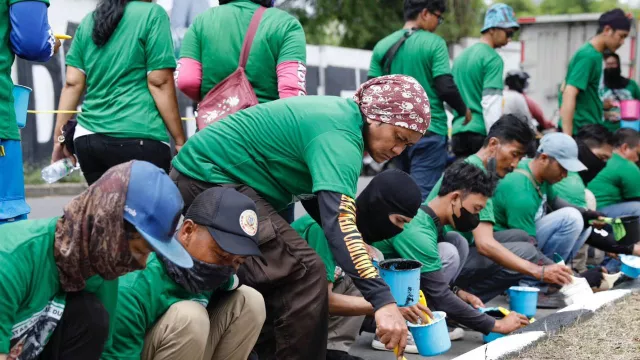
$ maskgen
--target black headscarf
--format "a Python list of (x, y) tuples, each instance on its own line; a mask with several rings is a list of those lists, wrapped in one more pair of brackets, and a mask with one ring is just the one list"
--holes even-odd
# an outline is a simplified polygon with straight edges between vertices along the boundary
[(626, 88), (629, 83), (629, 79), (626, 78), (621, 75), (620, 59), (618, 55), (614, 53), (609, 53), (604, 56), (605, 61), (608, 57), (613, 57), (617, 59), (618, 67), (614, 68), (605, 68), (603, 77), (605, 86), (609, 89), (622, 89)]
[(587, 167), (587, 170), (582, 171), (577, 174), (581, 177), (586, 187), (590, 181), (594, 179), (601, 170), (606, 166), (606, 162), (597, 157), (589, 148), (584, 142), (578, 140), (577, 143), (579, 152), (578, 157), (581, 162)]
[(402, 229), (393, 224), (389, 219), (389, 214), (398, 214), (413, 218), (416, 215), (421, 204), (421, 194), (420, 189), (413, 179), (407, 174), (397, 169), (391, 169), (383, 172), (373, 178), (370, 183), (356, 199), (356, 224), (363, 237), (364, 241), (369, 244), (390, 238), (400, 233)]

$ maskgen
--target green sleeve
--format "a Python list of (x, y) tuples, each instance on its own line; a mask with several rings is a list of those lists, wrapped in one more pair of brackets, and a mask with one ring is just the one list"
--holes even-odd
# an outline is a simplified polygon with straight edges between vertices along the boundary
[(381, 61), (383, 56), (380, 50), (379, 51), (379, 46), (376, 46), (373, 51), (372, 57), (370, 62), (370, 66), (369, 70), (368, 75), (369, 78), (373, 78), (378, 77), (384, 75), (383, 72)]
[(335, 281), (335, 270), (337, 265), (335, 259), (329, 246), (329, 244), (325, 234), (322, 228), (319, 224), (315, 223), (306, 229), (305, 238), (309, 244), (318, 254), (324, 263), (327, 277), (327, 280), (332, 283)]
[(298, 61), (306, 64), (306, 40), (304, 31), (298, 19), (292, 18), (290, 24), (284, 34), (284, 38), (277, 59), (277, 64), (279, 64), (288, 61)]
[(144, 45), (147, 71), (151, 71), (163, 69), (175, 69), (176, 63), (170, 25), (169, 17), (165, 10), (159, 6), (154, 6), (150, 23)]
[(596, 61), (603, 61), (601, 60), (595, 60), (594, 58), (581, 56), (580, 54), (576, 54), (577, 57), (573, 63), (569, 68), (566, 78), (566, 85), (571, 85), (577, 88), (582, 91), (586, 90), (589, 84), (590, 79), (592, 73), (596, 71), (597, 66)]
[(181, 43), (180, 58), (189, 58), (197, 61), (202, 63), (202, 55), (200, 44), (200, 24), (202, 16), (200, 14), (194, 21), (188, 29)]
[(85, 69), (83, 58), (84, 48), (83, 50), (85, 38), (83, 35), (83, 27), (86, 26), (85, 21), (82, 21), (76, 30), (75, 36), (71, 41), (70, 49), (65, 58), (67, 66), (71, 66), (84, 71)]
[(146, 311), (143, 298), (134, 288), (123, 288), (118, 295), (118, 306), (111, 321), (113, 330), (112, 339), (110, 344), (106, 345), (103, 353), (101, 359), (106, 360), (139, 360), (143, 351), (145, 335), (147, 328), (147, 323), (144, 315)]
[(415, 224), (404, 231), (391, 240), (396, 253), (402, 258), (420, 261), (423, 265), (421, 269), (422, 273), (434, 271), (441, 269), (442, 265), (437, 246), (437, 233), (431, 228)]
[(489, 198), (486, 204), (485, 208), (480, 211), (479, 216), (481, 222), (486, 222), (494, 224), (495, 222), (494, 207), (492, 198)]
[(638, 85), (634, 80), (631, 80), (630, 79), (628, 88), (629, 87), (631, 91), (632, 97), (637, 100), (640, 100), (640, 89)]
[(440, 38), (434, 45), (433, 51), (428, 52), (432, 57), (432, 74), (433, 78), (439, 77), (439, 76), (451, 74), (450, 62), (448, 50), (444, 39)]
[(633, 199), (640, 198), (640, 187), (638, 181), (640, 178), (640, 168), (635, 164), (629, 161), (625, 161), (627, 169), (620, 172), (619, 176), (621, 185), (621, 192), (623, 200)]
[(317, 193), (321, 191), (330, 191), (349, 196), (355, 199), (358, 179), (360, 174), (363, 153), (363, 149), (354, 135), (346, 131), (338, 130), (332, 130), (324, 133), (318, 136), (308, 144), (304, 152), (304, 159), (309, 169), (313, 183), (312, 193)]
[[(3, 266), (3, 270), (0, 273), (0, 354), (8, 354), (10, 349), (10, 341), (12, 337), (12, 328), (16, 322), (15, 316), (20, 308), (20, 304), (26, 299), (27, 279), (23, 270), (14, 266), (14, 271), (10, 271)], [(8, 256), (6, 253), (0, 256)], [(0, 260), (0, 263), (5, 262)]]
[(489, 60), (485, 65), (484, 71), (483, 90), (490, 89), (498, 89), (502, 90), (504, 88), (503, 81), (503, 76), (504, 64), (502, 59), (498, 54)]

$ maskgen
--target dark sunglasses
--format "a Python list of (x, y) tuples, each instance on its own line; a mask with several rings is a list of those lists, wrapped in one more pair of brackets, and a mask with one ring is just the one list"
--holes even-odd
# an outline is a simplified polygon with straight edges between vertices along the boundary
[(440, 25), (444, 23), (444, 16), (440, 13), (441, 14), (432, 13), (433, 15), (437, 16), (438, 20), (438, 25)]
[(515, 35), (515, 31), (513, 30), (509, 30), (505, 29), (504, 31), (505, 31), (507, 38), (511, 38)]

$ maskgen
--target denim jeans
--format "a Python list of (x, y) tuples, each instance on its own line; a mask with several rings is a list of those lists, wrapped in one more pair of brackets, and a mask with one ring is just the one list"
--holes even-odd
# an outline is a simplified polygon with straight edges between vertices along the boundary
[(429, 194), (442, 175), (447, 165), (447, 137), (435, 134), (427, 134), (414, 145), (406, 150), (395, 163), (402, 170), (410, 174), (419, 186), (422, 194), (422, 202), (426, 199)]
[(538, 244), (538, 249), (547, 257), (553, 259), (554, 253), (558, 253), (564, 259), (566, 263), (570, 262), (585, 242), (591, 233), (590, 229), (584, 230), (584, 222), (582, 216), (578, 210), (573, 208), (562, 208), (547, 215), (536, 221), (536, 237)]

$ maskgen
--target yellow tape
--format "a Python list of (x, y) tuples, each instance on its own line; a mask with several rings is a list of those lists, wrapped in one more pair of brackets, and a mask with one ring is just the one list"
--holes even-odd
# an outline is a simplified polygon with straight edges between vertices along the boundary
[[(27, 113), (32, 114), (77, 114), (81, 112), (82, 111), (72, 110), (28, 110)], [(195, 120), (195, 118), (189, 117), (182, 117), (181, 120), (186, 121), (191, 121)]]
[(56, 39), (63, 40), (67, 40), (72, 39), (72, 36), (71, 36), (64, 34), (54, 34), (54, 36)]

